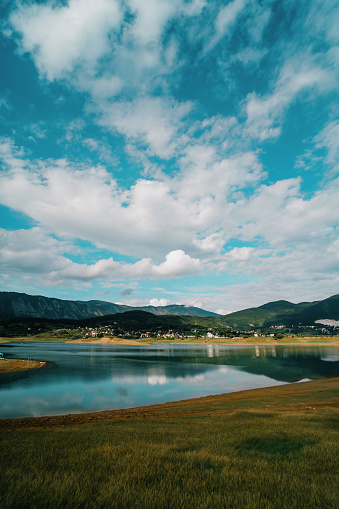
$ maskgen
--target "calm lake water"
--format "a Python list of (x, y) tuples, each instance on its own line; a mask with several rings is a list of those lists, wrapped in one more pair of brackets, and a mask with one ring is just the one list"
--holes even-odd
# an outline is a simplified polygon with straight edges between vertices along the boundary
[(162, 345), (154, 346), (117, 346), (26, 342), (22, 343), (1, 344), (1, 349), (5, 357), (47, 361), (47, 365), (37, 370), (0, 375), (0, 418), (52, 415), (134, 407), (189, 398), (315, 379), (330, 376), (339, 376), (339, 348), (322, 346), (258, 347)]

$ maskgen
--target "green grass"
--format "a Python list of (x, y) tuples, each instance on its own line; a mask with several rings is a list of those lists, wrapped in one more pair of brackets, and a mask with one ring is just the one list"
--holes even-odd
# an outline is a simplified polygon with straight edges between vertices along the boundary
[(212, 508), (253, 509), (284, 508), (288, 509), (337, 508), (339, 504), (338, 471), (339, 463), (339, 411), (329, 409), (297, 414), (241, 411), (228, 415), (207, 415), (180, 418), (121, 421), (47, 430), (19, 430), (0, 433), (0, 508), (119, 508), (147, 509), (173, 508)]

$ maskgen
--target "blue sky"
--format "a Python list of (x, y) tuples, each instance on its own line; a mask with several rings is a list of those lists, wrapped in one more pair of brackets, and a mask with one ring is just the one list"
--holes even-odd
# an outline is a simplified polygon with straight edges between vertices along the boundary
[(132, 305), (181, 303), (224, 313), (280, 299), (296, 302), (321, 299), (339, 292), (339, 181), (338, 177), (339, 133), (338, 107), (339, 63), (339, 8), (337, 0), (278, 1), (260, 0), (207, 1), (201, 0), (86, 0), (24, 1), (6, 0), (1, 3), (0, 176), (0, 254), (2, 290), (81, 300), (100, 299)]

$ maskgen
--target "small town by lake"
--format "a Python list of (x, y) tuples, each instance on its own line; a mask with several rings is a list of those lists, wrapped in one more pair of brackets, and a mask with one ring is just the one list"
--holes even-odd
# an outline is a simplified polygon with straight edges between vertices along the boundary
[(47, 363), (40, 369), (0, 375), (0, 418), (12, 418), (30, 416), (58, 415), (135, 407), (198, 397), (322, 378), (339, 375), (339, 346), (247, 346), (181, 345), (121, 346), (85, 344), (14, 342), (2, 345), (2, 350), (6, 358), (33, 359)]

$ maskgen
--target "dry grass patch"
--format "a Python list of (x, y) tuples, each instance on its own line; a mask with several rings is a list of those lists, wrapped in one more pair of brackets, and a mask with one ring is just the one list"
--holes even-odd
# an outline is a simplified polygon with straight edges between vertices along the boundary
[(31, 360), (9, 359), (0, 359), (0, 374), (4, 373), (8, 373), (22, 371), (39, 368), (46, 364), (43, 362)]
[(191, 417), (162, 420), (136, 420), (48, 430), (30, 430), (1, 433), (2, 454), (1, 499), (3, 508), (81, 507), (148, 508), (213, 508), (228, 507), (233, 509), (292, 508), (338, 508), (339, 495), (337, 476), (339, 464), (339, 436), (338, 432), (339, 414), (338, 410), (320, 410), (313, 414), (291, 414), (238, 412), (232, 415)]
[[(339, 505), (338, 471), (339, 467), (339, 428), (338, 379), (325, 380), (191, 400), (140, 409), (94, 414), (92, 424), (81, 416), (75, 421), (74, 416), (6, 421), (0, 436), (1, 475), (0, 480), (1, 508), (92, 508), (174, 509), (181, 508), (218, 509), (222, 507), (236, 509), (336, 509)], [(314, 398), (318, 398), (318, 407), (314, 406)], [(302, 402), (296, 403), (295, 398), (302, 398)], [(105, 416), (101, 423), (98, 416)]]

